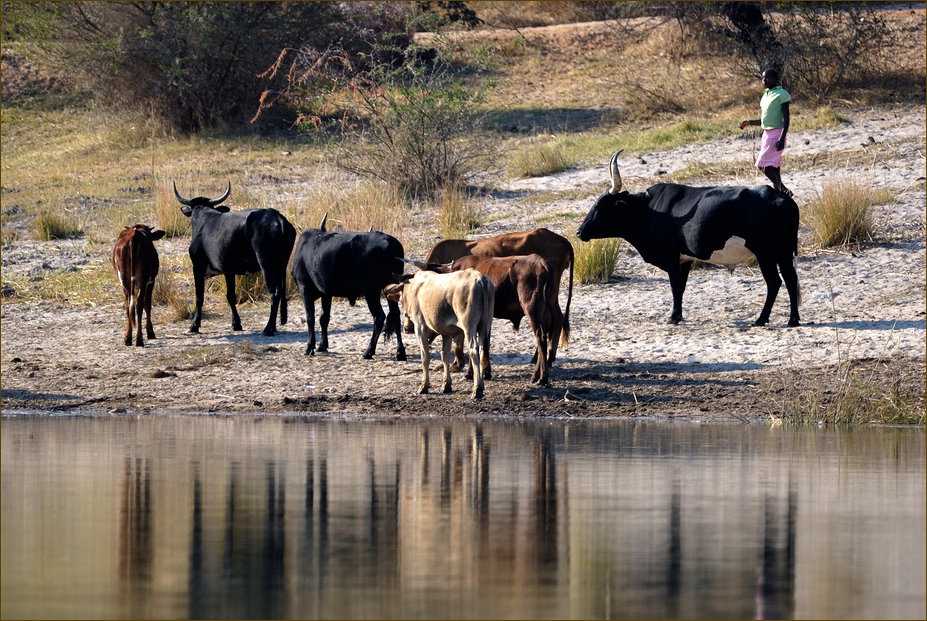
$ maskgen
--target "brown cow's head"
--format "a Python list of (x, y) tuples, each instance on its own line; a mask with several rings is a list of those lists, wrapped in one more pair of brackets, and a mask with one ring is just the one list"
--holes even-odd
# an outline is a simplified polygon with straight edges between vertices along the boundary
[(138, 231), (146, 235), (150, 236), (151, 240), (155, 241), (163, 238), (166, 233), (165, 231), (158, 229), (154, 229), (149, 225), (137, 223), (133, 226), (126, 226), (125, 229)]
[[(393, 301), (402, 305), (402, 296), (406, 284), (412, 279), (413, 275), (409, 274), (392, 274), (399, 284), (392, 284), (385, 287), (383, 291), (386, 295), (387, 299)], [(408, 334), (414, 333), (414, 323), (403, 307), (403, 323), (404, 331)]]

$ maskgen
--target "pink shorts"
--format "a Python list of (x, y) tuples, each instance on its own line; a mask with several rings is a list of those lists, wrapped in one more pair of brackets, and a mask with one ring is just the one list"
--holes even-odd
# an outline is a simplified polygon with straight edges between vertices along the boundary
[(756, 168), (762, 169), (768, 166), (780, 168), (784, 149), (780, 151), (776, 149), (776, 144), (782, 133), (782, 128), (766, 129), (763, 134), (759, 156), (755, 164)]

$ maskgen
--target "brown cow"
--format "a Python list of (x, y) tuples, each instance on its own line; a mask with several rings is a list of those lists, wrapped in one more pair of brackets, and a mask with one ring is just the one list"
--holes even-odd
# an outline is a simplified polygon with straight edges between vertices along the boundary
[[(537, 254), (502, 257), (480, 257), (469, 255), (455, 260), (450, 264), (439, 265), (408, 261), (421, 269), (442, 272), (453, 272), (470, 268), (475, 269), (489, 278), (495, 287), (495, 300), (493, 317), (511, 321), (515, 330), (519, 329), (522, 318), (527, 316), (536, 340), (537, 347), (534, 358), (535, 369), (530, 382), (542, 385), (548, 385), (550, 367), (553, 362), (550, 351), (554, 335), (560, 333), (564, 319), (557, 302), (556, 291), (555, 271), (543, 257)], [(456, 364), (460, 368), (466, 363), (460, 343), (456, 350)], [(486, 379), (491, 379), (491, 367), (487, 364), (483, 374)]]
[(142, 335), (142, 318), (143, 310), (147, 314), (146, 331), (148, 340), (155, 338), (151, 317), (152, 292), (159, 267), (158, 255), (153, 243), (165, 235), (163, 230), (154, 229), (144, 224), (137, 224), (123, 230), (118, 237), (112, 253), (112, 262), (125, 296), (125, 307), (127, 320), (124, 341), (126, 346), (132, 346), (132, 335), (133, 319), (137, 325), (135, 345), (140, 347), (144, 346)]
[(463, 256), (472, 255), (479, 257), (505, 257), (509, 256), (537, 254), (544, 258), (554, 270), (554, 286), (553, 299), (558, 300), (561, 277), (569, 266), (570, 272), (568, 295), (561, 328), (551, 335), (549, 355), (550, 363), (556, 358), (558, 343), (566, 347), (569, 339), (569, 312), (572, 294), (574, 255), (573, 247), (567, 239), (545, 228), (539, 228), (534, 230), (502, 234), (497, 236), (475, 240), (451, 239), (442, 241), (435, 245), (427, 255), (425, 262), (431, 264), (447, 264)]

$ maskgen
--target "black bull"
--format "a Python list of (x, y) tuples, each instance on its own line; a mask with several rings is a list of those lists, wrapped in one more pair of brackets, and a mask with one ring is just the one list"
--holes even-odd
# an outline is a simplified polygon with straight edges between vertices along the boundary
[(232, 313), (232, 329), (238, 331), (242, 330), (241, 320), (236, 307), (237, 302), (235, 276), (261, 271), (271, 298), (271, 308), (268, 321), (263, 331), (264, 336), (275, 336), (278, 307), (282, 325), (287, 322), (286, 289), (286, 268), (296, 237), (296, 229), (275, 209), (251, 209), (235, 212), (221, 204), (230, 196), (231, 188), (230, 183), (224, 195), (216, 199), (201, 197), (190, 199), (182, 198), (174, 183), (174, 192), (184, 215), (191, 218), (192, 236), (189, 251), (193, 268), (196, 304), (190, 332), (197, 333), (201, 325), (206, 277), (223, 273), (227, 290), (226, 297)]
[(380, 299), (383, 288), (398, 281), (393, 274), (402, 270), (403, 247), (396, 238), (381, 232), (327, 232), (324, 217), (319, 228), (305, 230), (298, 240), (292, 262), (291, 275), (297, 284), (304, 302), (308, 326), (308, 341), (305, 355), (315, 355), (316, 347), (314, 302), (320, 298), (322, 312), (319, 318), (321, 337), (318, 352), (328, 351), (328, 329), (332, 297), (345, 297), (353, 305), (359, 297), (363, 297), (374, 320), (374, 330), (364, 358), (369, 359), (375, 354), (377, 339), (385, 327), (385, 336), (397, 335), (397, 360), (406, 360), (406, 353), (402, 342), (400, 312), (397, 301), (388, 300), (389, 315), (384, 315)]
[(657, 184), (638, 194), (622, 192), (616, 152), (610, 163), (612, 187), (593, 205), (576, 234), (582, 242), (597, 238), (622, 237), (633, 245), (645, 261), (667, 272), (673, 295), (673, 307), (669, 322), (675, 324), (682, 320), (682, 299), (692, 261), (697, 260), (731, 267), (754, 254), (767, 286), (767, 294), (764, 306), (754, 325), (767, 325), (779, 288), (784, 280), (790, 299), (789, 326), (799, 326), (800, 293), (795, 264), (798, 242), (799, 208), (791, 198), (767, 186), (753, 187), (693, 187), (676, 184)]

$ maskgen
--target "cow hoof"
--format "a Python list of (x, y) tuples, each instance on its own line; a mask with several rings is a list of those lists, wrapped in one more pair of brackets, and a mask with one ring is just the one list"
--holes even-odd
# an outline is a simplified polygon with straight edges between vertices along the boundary
[(235, 331), (242, 331), (243, 329), (241, 325), (239, 324), (237, 325), (233, 324), (232, 326), (232, 330)]
[(492, 373), (490, 369), (485, 369), (483, 372), (483, 376), (484, 380), (492, 380)]
[(363, 357), (364, 359), (369, 360), (373, 358), (373, 356), (371, 353), (367, 352), (363, 354)]
[(419, 388), (418, 394), (425, 395), (423, 394), (428, 394), (429, 390), (430, 389), (426, 386), (423, 386)]
[(401, 362), (407, 361), (407, 357), (405, 351), (401, 351), (396, 353), (396, 360), (399, 361), (403, 361)]
[(452, 394), (452, 387), (449, 385), (445, 385), (442, 390), (443, 394)]
[(473, 393), (472, 398), (476, 400), (482, 399), (483, 397), (483, 392), (482, 390), (478, 390)]
[(309, 356), (314, 356), (315, 354), (315, 350), (311, 348), (307, 348), (304, 353), (304, 355)]
[(672, 317), (666, 322), (669, 324), (673, 325), (677, 325), (682, 321), (682, 317)]
[(136, 347), (144, 347), (144, 342), (142, 341), (137, 341), (135, 344)]
[(769, 320), (765, 321), (759, 319), (754, 322), (753, 326), (756, 327), (762, 327), (767, 325), (768, 321)]
[(187, 332), (190, 334), (195, 334), (199, 333), (199, 328), (200, 327), (191, 325)]
[(147, 337), (149, 340), (157, 338), (156, 337), (154, 333), (155, 332), (149, 332), (148, 334), (147, 332)]
[(275, 336), (275, 330), (269, 330), (265, 329), (262, 334), (266, 337), (271, 337)]
[(798, 319), (790, 319), (788, 323), (788, 327), (798, 327), (800, 324)]

